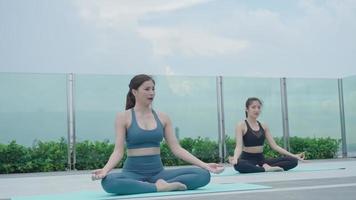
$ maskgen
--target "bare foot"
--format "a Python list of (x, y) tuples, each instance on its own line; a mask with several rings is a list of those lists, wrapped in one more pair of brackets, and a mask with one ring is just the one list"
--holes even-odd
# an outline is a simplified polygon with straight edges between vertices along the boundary
[(180, 191), (187, 190), (187, 186), (179, 182), (175, 182), (169, 183), (163, 180), (164, 179), (159, 179), (155, 184), (157, 188), (158, 193), (159, 192), (176, 191)]
[(266, 172), (277, 172), (284, 171), (284, 169), (280, 167), (276, 166), (271, 166), (267, 164), (263, 164), (263, 168), (264, 168)]

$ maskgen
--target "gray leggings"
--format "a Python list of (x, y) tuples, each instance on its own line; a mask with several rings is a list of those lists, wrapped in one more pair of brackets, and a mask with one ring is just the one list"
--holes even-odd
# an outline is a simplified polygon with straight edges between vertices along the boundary
[(109, 193), (118, 194), (133, 194), (153, 192), (157, 192), (157, 189), (155, 183), (158, 179), (162, 179), (168, 182), (179, 182), (186, 185), (187, 189), (191, 190), (207, 185), (210, 181), (210, 173), (206, 170), (196, 167), (183, 168), (175, 169), (164, 169), (159, 155), (152, 156), (142, 156), (128, 157), (125, 162), (122, 173), (110, 173), (103, 179), (101, 183), (104, 190)]

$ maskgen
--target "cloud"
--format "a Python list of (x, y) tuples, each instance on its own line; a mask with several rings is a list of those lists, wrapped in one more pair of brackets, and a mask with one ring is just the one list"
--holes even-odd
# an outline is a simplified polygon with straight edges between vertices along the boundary
[(171, 66), (167, 65), (165, 66), (164, 67), (165, 71), (164, 75), (171, 76), (176, 74), (173, 70)]
[(152, 42), (154, 54), (158, 56), (167, 56), (175, 54), (181, 54), (185, 56), (211, 56), (227, 54), (232, 54), (237, 53), (243, 50), (248, 47), (248, 41), (244, 40), (232, 39), (218, 36), (210, 33), (197, 30), (192, 30), (180, 28), (167, 28), (149, 27), (139, 28), (139, 32), (142, 37)]
[(199, 94), (204, 93), (211, 90), (211, 87), (215, 88), (215, 85), (212, 85), (211, 78), (198, 77), (194, 77), (174, 76), (166, 76), (164, 77), (171, 92), (175, 95), (179, 97), (192, 96)]
[(188, 96), (196, 94), (197, 90), (205, 89), (210, 88), (207, 79), (202, 78), (204, 79), (193, 77), (189, 77), (177, 76), (177, 74), (174, 70), (170, 65), (168, 65), (164, 66), (164, 68), (165, 73), (164, 74), (164, 78), (170, 90), (173, 94), (177, 96), (182, 97)]
[[(142, 61), (153, 66), (161, 66), (160, 73), (172, 73), (164, 66), (169, 66), (170, 71), (179, 71), (179, 74), (210, 75), (220, 74), (225, 75), (277, 77), (283, 76), (290, 77), (338, 77), (355, 73), (353, 66), (354, 61), (356, 24), (354, 20), (356, 16), (356, 1), (350, 0), (299, 0), (276, 6), (261, 4), (257, 6), (248, 2), (214, 2), (206, 0), (192, 1), (185, 0), (177, 1), (154, 0), (150, 1), (87, 1), (79, 0), (75, 2), (79, 9), (80, 15), (85, 22), (98, 27), (102, 38), (109, 38), (106, 43), (99, 41), (97, 46), (112, 52), (117, 52), (117, 47), (108, 48), (111, 43), (117, 42), (119, 47), (135, 47), (134, 52), (124, 51), (142, 57), (141, 53), (147, 56)], [(203, 65), (205, 70), (200, 70)]]
[(85, 20), (89, 21), (93, 21), (101, 25), (112, 27), (118, 27), (129, 24), (133, 25), (137, 25), (138, 21), (145, 16), (149, 14), (167, 12), (175, 11), (181, 9), (188, 8), (197, 5), (202, 4), (210, 0), (181, 0), (177, 1), (155, 0), (138, 1), (132, 0), (108, 0), (104, 1), (90, 0), (77, 0), (75, 4), (79, 9), (80, 16)]
[(232, 54), (237, 53), (244, 49), (248, 46), (248, 41), (223, 37), (203, 30), (195, 29), (192, 27), (171, 27), (143, 26), (139, 24), (139, 20), (144, 19), (147, 15), (165, 12), (170, 12), (191, 7), (208, 2), (207, 0), (190, 0), (170, 1), (156, 0), (154, 1), (90, 1), (90, 4), (86, 1), (77, 1), (77, 5), (80, 10), (80, 15), (84, 20), (95, 22), (99, 27), (110, 28), (120, 30), (130, 31), (149, 42), (152, 46), (153, 54), (158, 57), (163, 56), (167, 56), (175, 54), (186, 56), (214, 56), (226, 54)]

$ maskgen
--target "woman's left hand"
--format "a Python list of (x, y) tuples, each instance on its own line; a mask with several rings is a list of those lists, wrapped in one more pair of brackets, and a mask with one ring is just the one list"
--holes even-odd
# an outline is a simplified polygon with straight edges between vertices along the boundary
[(207, 163), (206, 168), (208, 171), (213, 173), (218, 174), (224, 171), (224, 166), (222, 164), (212, 163)]
[(295, 155), (298, 160), (303, 161), (304, 161), (305, 157), (305, 152), (301, 152), (303, 153), (295, 154)]

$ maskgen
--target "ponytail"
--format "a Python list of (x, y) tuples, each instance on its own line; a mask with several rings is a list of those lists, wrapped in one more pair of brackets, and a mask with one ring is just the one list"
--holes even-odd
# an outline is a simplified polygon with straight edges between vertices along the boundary
[(128, 110), (134, 107), (135, 105), (135, 97), (132, 93), (131, 90), (131, 88), (127, 94), (126, 101), (126, 110)]

